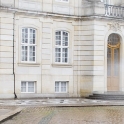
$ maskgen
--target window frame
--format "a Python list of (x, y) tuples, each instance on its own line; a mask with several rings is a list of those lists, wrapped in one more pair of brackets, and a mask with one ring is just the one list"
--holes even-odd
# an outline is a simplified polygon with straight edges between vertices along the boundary
[[(36, 57), (37, 53), (37, 29), (32, 27), (22, 27), (21, 30), (21, 45), (20, 49), (21, 53), (20, 51), (21, 54), (20, 59), (21, 59), (21, 63), (36, 63), (37, 55)], [(35, 46), (35, 61), (30, 61), (30, 49), (29, 51), (30, 46)], [(27, 46), (27, 61), (22, 61), (22, 46)], [(30, 44), (29, 40), (30, 42), (30, 29), (35, 30), (35, 44)], [(23, 30), (28, 29), (28, 43), (23, 43), (23, 39), (22, 34), (23, 34), (22, 30), (25, 29)]]
[(101, 2), (103, 2), (105, 4), (110, 4), (110, 0), (101, 0)]
[[(70, 52), (69, 48), (70, 46), (69, 39), (70, 41), (69, 32), (65, 30), (56, 30), (55, 33), (55, 39), (54, 52), (54, 60), (55, 64), (66, 64), (64, 65), (69, 64), (69, 50)], [(62, 43), (63, 36), (63, 32), (67, 33), (68, 35), (68, 46), (63, 46)], [(60, 62), (56, 62), (56, 48), (60, 48), (61, 50), (61, 58), (60, 56), (61, 61)], [(67, 62), (62, 62), (63, 56), (62, 57), (63, 52), (63, 48), (67, 48), (68, 49), (67, 58)], [(61, 32), (61, 45), (56, 45), (56, 32)]]
[[(55, 81), (55, 93), (68, 93), (68, 82), (70, 81)], [(62, 89), (62, 82), (65, 82), (66, 84), (66, 91), (62, 92), (61, 87)], [(57, 88), (56, 83), (59, 83), (59, 91), (56, 91), (56, 86)]]
[[(35, 91), (36, 83), (35, 81), (21, 81), (21, 93), (35, 93), (36, 89)], [(34, 92), (29, 92), (28, 90), (29, 86), (28, 82), (29, 83), (32, 82), (34, 83)], [(22, 82), (25, 82), (26, 84), (26, 92), (22, 92)]]

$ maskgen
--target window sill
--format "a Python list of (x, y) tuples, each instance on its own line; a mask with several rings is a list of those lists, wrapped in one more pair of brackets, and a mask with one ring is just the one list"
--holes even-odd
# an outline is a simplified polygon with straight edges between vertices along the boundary
[(55, 3), (60, 3), (69, 4), (69, 0), (67, 1), (65, 1), (55, 0)]
[(21, 92), (21, 94), (35, 94), (35, 92)]
[(58, 67), (63, 68), (72, 68), (72, 64), (59, 64), (55, 63), (51, 65), (54, 67)]
[(31, 67), (39, 67), (40, 65), (40, 63), (18, 63), (18, 66), (22, 66)]
[(66, 92), (54, 92), (57, 94), (69, 94)]

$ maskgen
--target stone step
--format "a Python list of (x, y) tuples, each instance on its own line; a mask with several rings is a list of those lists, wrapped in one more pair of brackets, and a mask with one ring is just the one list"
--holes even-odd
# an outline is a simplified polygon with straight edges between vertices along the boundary
[(113, 93), (109, 93), (101, 94), (97, 94), (93, 93), (93, 95), (89, 95), (89, 96), (85, 98), (90, 99), (95, 99), (99, 100), (97, 99), (104, 100), (124, 100), (124, 94), (122, 93), (115, 93), (117, 94)]
[(124, 100), (124, 98), (91, 98), (87, 97), (87, 99), (100, 100)]

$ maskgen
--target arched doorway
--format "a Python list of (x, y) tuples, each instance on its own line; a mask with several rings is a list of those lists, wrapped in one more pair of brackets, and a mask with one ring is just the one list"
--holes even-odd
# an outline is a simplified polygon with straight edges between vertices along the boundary
[(108, 43), (107, 54), (107, 90), (110, 91), (119, 91), (119, 81), (120, 73), (119, 75), (120, 69), (120, 38), (118, 34), (113, 33), (113, 34), (110, 35), (108, 39)]

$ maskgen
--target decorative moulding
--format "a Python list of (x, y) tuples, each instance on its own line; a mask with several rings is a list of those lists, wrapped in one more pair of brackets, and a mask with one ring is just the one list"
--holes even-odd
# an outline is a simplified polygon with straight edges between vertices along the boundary
[(24, 0), (19, 0), (19, 8), (22, 8), (28, 10), (28, 9), (31, 10), (41, 10), (41, 3), (39, 2), (30, 1)]
[(118, 31), (118, 30), (121, 31), (121, 27), (119, 23), (117, 22), (112, 22), (108, 24), (109, 26), (109, 30)]
[(58, 13), (65, 14), (69, 14), (70, 12), (70, 8), (66, 6), (54, 5), (53, 6), (53, 12)]

